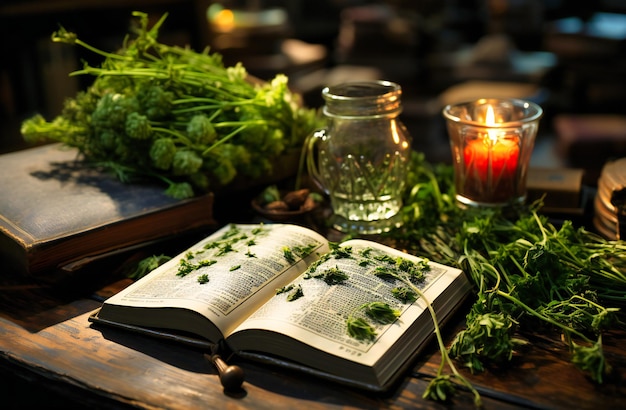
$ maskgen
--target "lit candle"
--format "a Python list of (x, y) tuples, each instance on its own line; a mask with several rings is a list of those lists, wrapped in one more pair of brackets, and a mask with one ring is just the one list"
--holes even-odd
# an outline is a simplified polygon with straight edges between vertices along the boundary
[(526, 199), (526, 176), (539, 121), (543, 111), (537, 104), (519, 99), (482, 98), (477, 100), (448, 105), (442, 110), (450, 137), (456, 198), (460, 206), (506, 206), (521, 203)]
[[(463, 153), (465, 169), (467, 192), (485, 201), (496, 201), (509, 199), (516, 191), (516, 186), (519, 156), (519, 137), (514, 134), (507, 134), (496, 128), (487, 128), (486, 132), (479, 133), (477, 138), (466, 141)], [(488, 105), (484, 122), (489, 127), (497, 125), (492, 107)]]

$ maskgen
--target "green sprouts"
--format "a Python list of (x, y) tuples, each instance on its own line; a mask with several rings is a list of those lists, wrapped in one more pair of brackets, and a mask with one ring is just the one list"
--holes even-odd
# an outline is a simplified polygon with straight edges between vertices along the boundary
[(293, 149), (299, 149), (307, 135), (321, 125), (317, 110), (303, 108), (287, 86), (288, 78), (281, 74), (265, 83), (253, 83), (242, 64), (225, 67), (221, 55), (204, 50), (200, 52), (184, 47), (165, 45), (158, 40), (159, 31), (166, 20), (166, 13), (150, 28), (147, 13), (136, 12), (132, 14), (139, 24), (134, 32), (128, 35), (118, 52), (109, 52), (98, 49), (62, 28), (52, 35), (52, 41), (83, 48), (103, 59), (98, 66), (86, 64), (70, 76), (89, 76), (93, 81), (89, 87), (66, 101), (61, 114), (49, 121), (39, 114), (25, 120), (21, 129), (24, 139), (30, 142), (57, 141), (77, 148), (89, 162), (111, 169), (123, 181), (149, 178), (165, 183), (167, 194), (179, 198), (185, 198), (226, 186), (238, 177), (255, 178), (271, 175), (276, 159)]

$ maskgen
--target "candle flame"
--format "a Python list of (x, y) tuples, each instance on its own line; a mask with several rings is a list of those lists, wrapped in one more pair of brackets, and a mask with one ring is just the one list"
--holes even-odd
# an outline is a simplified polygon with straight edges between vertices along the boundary
[[(495, 114), (492, 106), (490, 104), (487, 108), (485, 120), (485, 124), (489, 127), (496, 125), (495, 118)], [(497, 130), (493, 129), (488, 129), (487, 132), (490, 139), (494, 142), (498, 139), (497, 132)]]
[(493, 108), (490, 104), (487, 108), (485, 123), (490, 126), (493, 125), (495, 125), (495, 116)]

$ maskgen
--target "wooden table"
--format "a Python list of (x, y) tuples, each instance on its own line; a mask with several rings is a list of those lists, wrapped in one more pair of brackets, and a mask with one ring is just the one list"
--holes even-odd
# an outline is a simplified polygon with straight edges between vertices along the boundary
[[(0, 374), (7, 380), (1, 380), (2, 408), (8, 402), (10, 408), (23, 408), (20, 404), (44, 403), (43, 409), (59, 403), (67, 409), (77, 404), (82, 408), (199, 409), (203, 408), (252, 409), (386, 408), (393, 409), (450, 408), (473, 409), (471, 394), (461, 390), (449, 407), (420, 398), (439, 363), (439, 354), (434, 342), (397, 387), (387, 394), (379, 395), (334, 385), (293, 372), (232, 358), (228, 362), (241, 366), (247, 374), (242, 390), (231, 394), (224, 391), (213, 367), (205, 358), (202, 350), (115, 329), (95, 327), (88, 321), (88, 315), (101, 304), (89, 294), (45, 286), (14, 282), (0, 286)], [(551, 337), (536, 335), (529, 338), (531, 345), (505, 368), (475, 375), (462, 371), (481, 392), (486, 409), (532, 408), (569, 409), (607, 409), (620, 407), (626, 397), (626, 348), (623, 342), (626, 332), (619, 331), (605, 336), (604, 343), (607, 357), (616, 370), (617, 377), (599, 386), (595, 385), (569, 363), (567, 351)], [(448, 343), (462, 324), (466, 309), (462, 310), (444, 329)]]

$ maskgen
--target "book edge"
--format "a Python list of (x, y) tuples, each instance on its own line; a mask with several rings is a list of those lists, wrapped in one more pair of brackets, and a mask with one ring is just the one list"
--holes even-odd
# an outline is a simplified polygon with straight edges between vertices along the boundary
[[(169, 238), (181, 233), (197, 231), (203, 228), (216, 227), (217, 221), (213, 218), (212, 211), (214, 196), (212, 192), (198, 197), (180, 201), (145, 213), (139, 213), (129, 218), (122, 218), (112, 222), (96, 225), (61, 236), (41, 241), (36, 241), (24, 246), (12, 235), (7, 235), (1, 230), (0, 234), (9, 242), (15, 244), (14, 249), (19, 250), (20, 255), (12, 255), (10, 259), (16, 261), (19, 259), (24, 266), (20, 269), (25, 273), (35, 275), (48, 269), (62, 267), (83, 259), (109, 253), (131, 247), (137, 247), (144, 243), (148, 244), (155, 241)], [(186, 224), (180, 229), (169, 229), (164, 233), (156, 233), (136, 239), (113, 243), (111, 240), (104, 245), (100, 245), (96, 248), (68, 258), (52, 258), (52, 262), (42, 264), (41, 260), (52, 254), (57, 254), (60, 246), (68, 246), (92, 235), (102, 236), (107, 230), (110, 237), (110, 230), (117, 230), (130, 224), (149, 220), (162, 214), (175, 213), (180, 209), (189, 207), (191, 205), (197, 207), (207, 206), (207, 217), (193, 220), (195, 222)], [(9, 255), (2, 251), (2, 255), (9, 257)]]

